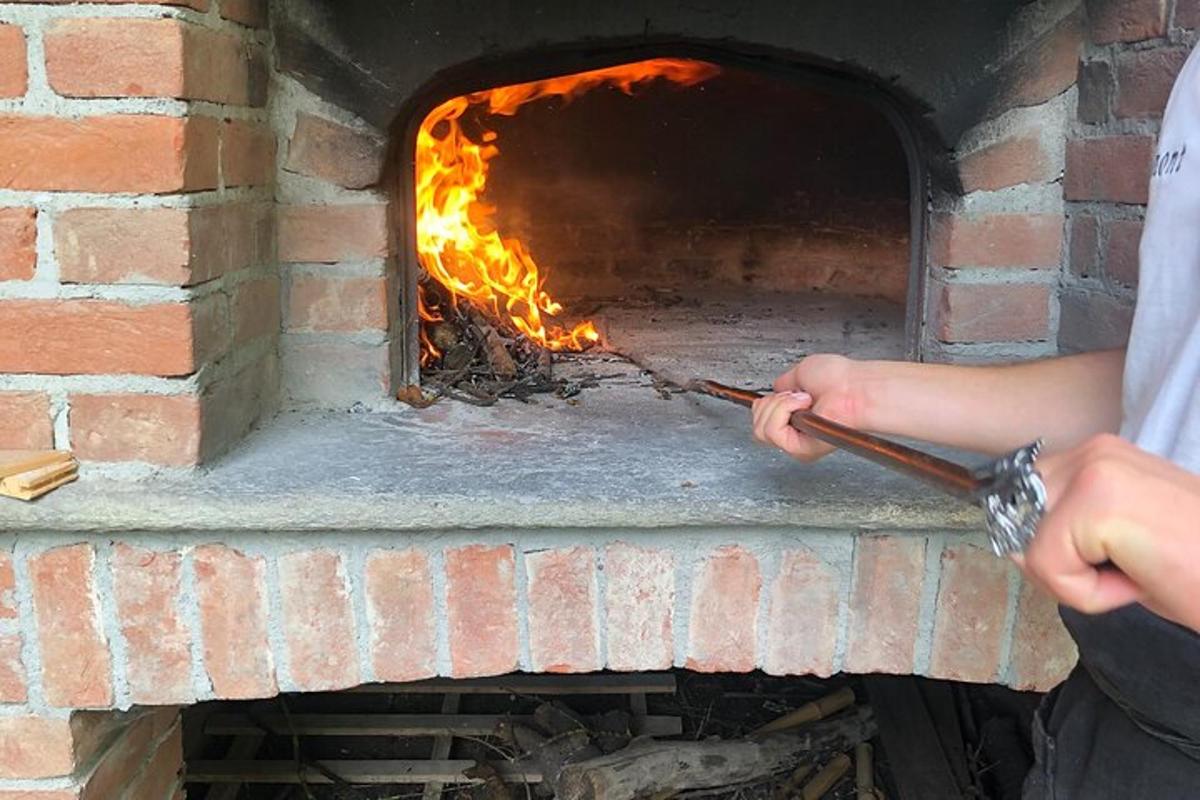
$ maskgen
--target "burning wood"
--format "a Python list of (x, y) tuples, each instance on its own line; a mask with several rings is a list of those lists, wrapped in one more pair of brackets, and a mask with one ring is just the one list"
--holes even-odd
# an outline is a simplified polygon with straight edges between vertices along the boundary
[[(487, 184), (489, 162), (499, 154), (496, 132), (487, 126), (488, 115), (513, 115), (521, 105), (546, 97), (570, 98), (601, 86), (614, 86), (629, 94), (640, 84), (660, 78), (687, 87), (715, 75), (719, 68), (703, 62), (680, 59), (656, 59), (492, 89), (450, 99), (431, 111), (421, 124), (416, 143), (416, 225), (418, 258), (429, 279), (417, 300), (422, 324), (422, 365), (428, 367), (441, 362), (441, 369), (464, 370), (475, 360), (476, 352), (455, 351), (459, 342), (437, 327), (460, 312), (463, 302), (490, 317), (491, 326), (513, 329), (532, 350), (583, 350), (600, 339), (591, 321), (580, 322), (569, 328), (551, 321), (563, 308), (544, 288), (545, 274), (519, 239), (502, 237), (492, 221), (493, 209), (481, 199)], [(518, 360), (520, 355), (482, 331), (482, 338), (465, 344), (483, 344), (498, 381), (513, 381), (522, 372), (511, 374), (502, 351)], [(463, 123), (467, 112), (480, 132), (468, 137)], [(441, 303), (429, 296), (434, 285), (441, 289)]]
[[(428, 320), (422, 339), (437, 350), (438, 355), (429, 357), (423, 368), (423, 387), (402, 387), (397, 395), (398, 399), (416, 407), (426, 407), (444, 396), (475, 405), (492, 405), (501, 398), (512, 398), (524, 401), (537, 394), (552, 394), (561, 398), (569, 398), (583, 389), (598, 385), (598, 377), (589, 374), (573, 380), (554, 378), (550, 351), (539, 343), (500, 320), (491, 320), (475, 306), (465, 300), (440, 299), (436, 318)], [(423, 293), (433, 298), (441, 297), (441, 287), (433, 287)]]

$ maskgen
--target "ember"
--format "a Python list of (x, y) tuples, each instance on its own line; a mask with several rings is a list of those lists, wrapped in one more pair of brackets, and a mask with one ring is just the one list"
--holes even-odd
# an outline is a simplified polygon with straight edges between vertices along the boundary
[[(545, 274), (520, 239), (503, 237), (491, 220), (494, 209), (480, 200), (485, 188), (490, 161), (499, 154), (496, 132), (486, 128), (486, 115), (512, 115), (524, 104), (547, 97), (572, 98), (599, 86), (613, 86), (629, 94), (640, 84), (659, 78), (687, 87), (717, 74), (718, 68), (708, 63), (679, 59), (655, 59), (539, 81), (496, 88), (450, 99), (431, 111), (419, 128), (416, 149), (416, 226), (418, 255), (426, 277), (419, 296), (422, 367), (436, 367), (443, 378), (478, 373), (471, 365), (489, 367), (502, 382), (526, 382), (533, 391), (550, 389), (546, 351), (583, 350), (600, 339), (592, 322), (585, 321), (568, 328), (551, 320), (564, 310), (545, 289)], [(462, 120), (469, 109), (482, 111), (483, 129), (469, 137)]]

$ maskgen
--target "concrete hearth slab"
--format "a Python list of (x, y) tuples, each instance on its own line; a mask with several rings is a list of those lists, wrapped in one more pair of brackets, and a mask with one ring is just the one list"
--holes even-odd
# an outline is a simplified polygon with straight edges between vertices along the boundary
[(593, 358), (575, 366), (611, 376), (574, 398), (575, 404), (549, 397), (529, 406), (509, 400), (487, 409), (446, 402), (424, 410), (406, 409), (392, 413), (285, 413), (211, 468), (191, 474), (121, 482), (93, 474), (32, 504), (0, 502), (0, 527), (7, 530), (100, 531), (366, 530), (551, 529), (760, 526), (791, 526), (812, 529), (942, 530), (980, 528), (979, 512), (861, 460), (840, 453), (814, 465), (802, 465), (749, 440), (746, 410), (711, 399), (676, 395), (664, 400), (637, 368)]

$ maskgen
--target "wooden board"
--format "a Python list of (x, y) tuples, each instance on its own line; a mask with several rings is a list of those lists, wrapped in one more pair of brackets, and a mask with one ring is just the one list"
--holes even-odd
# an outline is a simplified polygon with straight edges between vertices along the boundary
[[(463, 772), (477, 766), (474, 760), (322, 760), (315, 762), (348, 782), (364, 784), (420, 784), (436, 781), (444, 783), (477, 783), (481, 781), (464, 777)], [(294, 762), (290, 760), (260, 761), (206, 760), (188, 763), (185, 781), (191, 783), (208, 783), (297, 784), (301, 782)], [(501, 763), (494, 765), (501, 778), (510, 783), (539, 783), (543, 779), (538, 770)], [(329, 784), (334, 782), (320, 771), (312, 767), (304, 767), (304, 781), (311, 784)]]
[(876, 719), (882, 744), (899, 792), (899, 800), (960, 800), (962, 795), (942, 747), (931, 717), (915, 679), (907, 676), (870, 675), (863, 678)]
[(641, 674), (589, 675), (518, 675), (473, 679), (434, 679), (409, 683), (384, 683), (366, 684), (346, 691), (357, 693), (380, 694), (523, 694), (538, 695), (655, 693), (668, 694), (676, 692), (675, 675), (668, 673), (645, 673)]
[(70, 451), (24, 450), (0, 450), (0, 478), (18, 474), (48, 466), (73, 460)]
[[(494, 734), (499, 720), (508, 719), (528, 725), (535, 725), (533, 716), (475, 715), (437, 714), (429, 715), (393, 714), (368, 714), (296, 713), (288, 717), (280, 713), (268, 713), (251, 716), (243, 714), (213, 713), (205, 721), (205, 733), (209, 735), (239, 735), (262, 733), (260, 724), (276, 735), (328, 736), (486, 736)], [(646, 716), (637, 733), (657, 737), (681, 735), (682, 723), (678, 717), (662, 716)]]

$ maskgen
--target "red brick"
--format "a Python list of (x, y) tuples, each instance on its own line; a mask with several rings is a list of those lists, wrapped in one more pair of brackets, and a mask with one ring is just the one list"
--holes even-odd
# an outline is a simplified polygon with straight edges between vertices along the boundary
[(95, 552), (90, 544), (78, 544), (51, 549), (30, 558), (29, 566), (36, 623), (41, 656), (43, 689), (47, 702), (54, 707), (108, 707), (113, 701), (109, 645), (101, 623), (100, 599), (94, 576)]
[(263, 336), (275, 336), (279, 334), (281, 322), (280, 305), (280, 288), (278, 280), (272, 277), (238, 284), (234, 298), (233, 307), (234, 341), (238, 344)]
[[(165, 304), (134, 306), (114, 302), (91, 300), (0, 300), (0, 372), (64, 374), (130, 374), (180, 376), (194, 372), (199, 365), (195, 351), (199, 344), (194, 335), (194, 308), (184, 304)], [(38, 341), (37, 349), (26, 346), (28, 341)]]
[(0, 552), (0, 620), (11, 619), (16, 619), (19, 613), (15, 591), (15, 575), (12, 557), (9, 553)]
[(1110, 111), (1111, 99), (1114, 89), (1114, 80), (1111, 66), (1105, 61), (1081, 61), (1079, 67), (1078, 87), (1079, 93), (1077, 114), (1080, 121), (1087, 123), (1101, 123), (1108, 120)]
[(159, 395), (116, 394), (112, 395), (70, 395), (70, 413), (71, 445), (79, 459), (95, 461), (133, 461), (179, 466), (196, 464), (201, 458), (201, 406), (199, 398), (193, 395)]
[(261, 52), (245, 44), (237, 35), (209, 30), (188, 24), (184, 29), (185, 77), (183, 97), (239, 106), (260, 106), (265, 104), (265, 92), (255, 84), (260, 80), (255, 71), (263, 69)]
[(1089, 37), (1094, 44), (1107, 44), (1117, 42), (1131, 42), (1164, 36), (1167, 31), (1167, 0), (1088, 0), (1086, 5), (1089, 19)]
[(605, 553), (607, 646), (608, 668), (620, 671), (640, 671), (669, 669), (674, 661), (673, 619), (675, 599), (675, 562), (671, 551), (645, 548), (622, 542), (608, 545)]
[(1166, 48), (1153, 50), (1127, 52), (1119, 54), (1116, 61), (1117, 83), (1115, 110), (1116, 117), (1161, 118), (1175, 80), (1187, 58), (1189, 51), (1185, 48)]
[(369, 554), (365, 566), (365, 584), (367, 617), (370, 628), (372, 656), (376, 678), (383, 681), (404, 682), (430, 677), (436, 674), (435, 660), (436, 642), (433, 589), (428, 557), (417, 550), (392, 551), (380, 550)]
[(1063, 93), (1076, 82), (1078, 60), (1082, 46), (1083, 26), (1082, 14), (1074, 11), (1051, 29), (1042, 34), (1017, 54), (1001, 74), (1001, 88), (995, 105), (1000, 109), (1039, 105)]
[(190, 631), (182, 618), (179, 606), (181, 587), (181, 554), (176, 551), (155, 551), (122, 543), (116, 546), (113, 557), (113, 580), (119, 620), (127, 651), (127, 676), (132, 702), (140, 704), (153, 705), (190, 703), (195, 699), (191, 678)]
[(284, 262), (310, 262), (331, 263), (343, 261), (383, 258), (388, 252), (388, 225), (387, 206), (380, 204), (367, 205), (309, 206), (281, 206), (278, 213), (278, 258)]
[(18, 633), (0, 634), (0, 703), (24, 703), (27, 698), (27, 688), (25, 668), (22, 659), (23, 637)]
[(1137, 204), (1146, 204), (1148, 197), (1149, 174), (1155, 139), (1148, 136), (1117, 136), (1067, 141), (1064, 197), (1068, 200), (1086, 201), (1090, 200)]
[(74, 119), (0, 113), (0, 187), (21, 190), (160, 193), (209, 189), (217, 187), (217, 130), (215, 121), (198, 117), (180, 118), (145, 115), (88, 116)]
[(976, 267), (1059, 268), (1062, 259), (1063, 217), (1058, 214), (995, 214), (977, 217), (954, 215), (937, 215), (933, 221), (932, 256), (936, 265), (952, 268)]
[(28, 280), (33, 277), (36, 265), (36, 221), (37, 211), (33, 208), (0, 208), (0, 281), (15, 280)]
[(386, 330), (388, 326), (388, 305), (387, 284), (385, 278), (331, 278), (297, 275), (292, 278), (289, 296), (287, 323), (288, 330), (341, 331)]
[(376, 184), (379, 180), (384, 158), (384, 143), (377, 138), (332, 121), (301, 112), (297, 116), (296, 125), (290, 141), (285, 168), (290, 171), (317, 178), (347, 188), (364, 188)]
[(780, 570), (771, 587), (766, 654), (764, 668), (769, 674), (811, 674), (827, 676), (834, 672), (834, 658), (838, 635), (838, 611), (841, 580), (836, 569), (808, 550), (791, 550), (782, 552)]
[(1071, 291), (1063, 290), (1060, 300), (1059, 348), (1065, 353), (1117, 348), (1126, 345), (1133, 316), (1133, 298), (1119, 298), (1097, 292)]
[(762, 582), (757, 560), (753, 554), (737, 546), (720, 547), (705, 560), (693, 584), (690, 620), (687, 668), (705, 672), (748, 672), (756, 667), (757, 622), (758, 606)]
[(1020, 589), (1010, 662), (1010, 672), (1007, 683), (1014, 689), (1046, 691), (1065, 679), (1077, 661), (1076, 647), (1060, 620), (1056, 601), (1028, 582), (1023, 582)]
[(1193, 29), (1200, 28), (1200, 0), (1176, 0), (1175, 23), (1178, 27)]
[(194, 300), (190, 307), (192, 311), (195, 346), (194, 359), (201, 364), (216, 360), (226, 353), (232, 339), (232, 331), (230, 318), (229, 297), (226, 293), (214, 292), (200, 299)]
[(293, 553), (281, 556), (278, 562), (284, 633), (291, 675), (298, 688), (304, 691), (324, 691), (345, 688), (360, 683), (356, 644), (356, 625), (350, 603), (346, 574), (341, 558), (333, 552), (320, 550)]
[(78, 764), (75, 741), (70, 721), (64, 718), (45, 718), (33, 716), (2, 716), (0, 720), (0, 778), (28, 779), (43, 778), (70, 775)]
[(1108, 234), (1105, 252), (1105, 273), (1107, 278), (1116, 283), (1128, 286), (1136, 286), (1138, 281), (1139, 261), (1139, 249), (1143, 226), (1142, 220), (1109, 220), (1105, 225)]
[(60, 95), (80, 97), (158, 96), (184, 97), (184, 22), (171, 19), (83, 19), (54, 19), (45, 33), (46, 71), (50, 86)]
[(598, 592), (594, 552), (590, 547), (580, 547), (527, 553), (525, 561), (528, 574), (528, 619), (532, 669), (538, 672), (586, 672), (601, 669), (596, 618)]
[(1048, 183), (1057, 178), (1057, 171), (1038, 134), (1033, 131), (1009, 137), (962, 156), (958, 162), (963, 191), (970, 192), (983, 190), (991, 191), (1027, 183)]
[(474, 545), (446, 550), (445, 565), (447, 580), (447, 606), (452, 677), (469, 677), (507, 673), (517, 668), (518, 644), (514, 554), (511, 546), (495, 546)]
[(1049, 336), (1049, 311), (1050, 287), (1045, 284), (975, 284), (953, 283), (941, 285), (937, 290), (936, 323), (935, 329), (937, 338), (945, 342), (994, 342), (1044, 340)]
[(259, 230), (270, 225), (267, 209), (256, 203), (181, 209), (131, 209), (85, 208), (64, 210), (56, 218), (54, 228), (55, 249), (62, 281), (69, 283), (192, 285), (271, 259), (270, 242)]
[(1100, 252), (1099, 239), (1099, 223), (1096, 217), (1085, 214), (1074, 214), (1070, 220), (1070, 247), (1069, 262), (1071, 273), (1082, 278), (1099, 275)]
[(170, 709), (142, 716), (124, 727), (119, 736), (109, 749), (104, 753), (96, 766), (84, 779), (84, 785), (80, 794), (80, 800), (110, 800), (120, 795), (154, 751), (158, 726), (156, 716), (164, 711), (174, 714)]
[(0, 98), (22, 97), (25, 93), (27, 88), (27, 51), (24, 30), (17, 25), (0, 24)]
[(267, 22), (267, 0), (220, 0), (219, 11), (222, 17), (251, 27), (265, 27)]
[(201, 622), (205, 667), (216, 696), (221, 699), (239, 699), (269, 697), (277, 693), (275, 671), (267, 635), (267, 594), (265, 580), (265, 565), (262, 558), (249, 556), (222, 545), (204, 545), (194, 551), (196, 587)]
[(862, 536), (856, 540), (853, 584), (849, 613), (849, 634), (844, 667), (846, 672), (908, 674), (913, 671), (922, 589), (924, 581), (926, 540), (920, 537), (904, 536)]
[(261, 124), (242, 120), (226, 120), (222, 127), (222, 153), (221, 157), (222, 177), (225, 186), (266, 185), (272, 183), (275, 167), (275, 139), (270, 129)]
[(962, 681), (993, 682), (999, 679), (1000, 657), (1006, 633), (1005, 626), (1008, 604), (1008, 589), (1011, 566), (1007, 561), (995, 558), (989, 551), (969, 545), (946, 546), (941, 556), (941, 576), (935, 614), (930, 670), (933, 677)]
[(60, 268), (60, 279), (68, 283), (148, 283), (185, 286), (192, 282), (192, 255), (188, 220), (190, 211), (183, 209), (95, 209), (69, 209), (59, 215), (54, 224), (55, 249)]
[(49, 399), (47, 394), (39, 392), (0, 392), (0, 449), (48, 449), (53, 447), (53, 433)]
[(124, 797), (130, 800), (161, 800), (166, 797), (177, 781), (183, 767), (182, 736), (182, 724), (176, 724), (166, 738), (159, 743), (150, 759), (135, 778), (131, 781)]
[(178, 19), (83, 18), (55, 20), (45, 34), (47, 77), (52, 88), (61, 95), (76, 97), (172, 97), (244, 105), (249, 98), (249, 58), (238, 36), (203, 29)]

